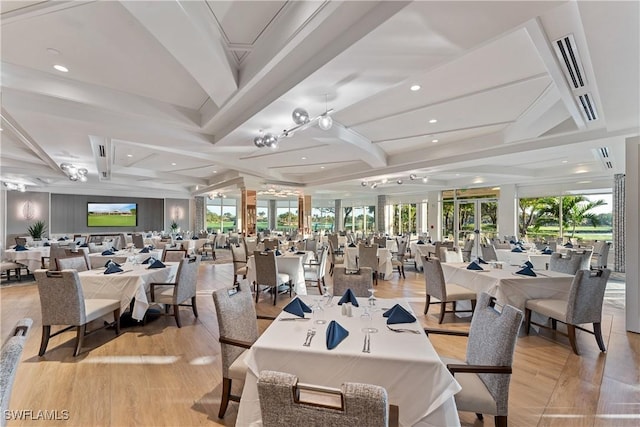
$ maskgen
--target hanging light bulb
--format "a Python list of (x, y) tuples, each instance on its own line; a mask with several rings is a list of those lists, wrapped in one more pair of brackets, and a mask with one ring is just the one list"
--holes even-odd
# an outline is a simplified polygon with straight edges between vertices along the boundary
[(259, 148), (261, 148), (265, 146), (264, 141), (264, 139), (262, 135), (258, 136), (256, 136), (253, 141), (254, 141), (254, 145)]
[(398, 186), (399, 185), (403, 184), (403, 180), (402, 179), (398, 179), (397, 182)]
[(292, 118), (295, 123), (299, 125), (301, 125), (309, 122), (310, 119), (309, 114), (305, 109), (301, 108), (295, 108), (292, 114)]
[(410, 180), (415, 180), (417, 179), (417, 175), (415, 174), (411, 174), (410, 176)]
[(333, 121), (328, 111), (328, 94), (325, 94), (325, 113), (321, 115), (318, 121), (318, 126), (323, 130), (328, 130), (332, 127)]

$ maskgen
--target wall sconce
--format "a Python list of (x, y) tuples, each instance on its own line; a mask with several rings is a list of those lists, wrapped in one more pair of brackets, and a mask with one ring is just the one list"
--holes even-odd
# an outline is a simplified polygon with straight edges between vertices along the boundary
[(32, 220), (35, 216), (35, 210), (33, 204), (30, 200), (28, 200), (24, 202), (22, 209), (22, 215), (25, 220)]
[(4, 182), (4, 186), (10, 191), (14, 191), (25, 192), (26, 188), (24, 184), (21, 184), (9, 182)]
[(79, 168), (73, 164), (67, 163), (61, 163), (60, 166), (61, 170), (65, 173), (70, 180), (73, 181), (87, 182), (88, 178), (87, 179), (88, 170), (85, 168)]

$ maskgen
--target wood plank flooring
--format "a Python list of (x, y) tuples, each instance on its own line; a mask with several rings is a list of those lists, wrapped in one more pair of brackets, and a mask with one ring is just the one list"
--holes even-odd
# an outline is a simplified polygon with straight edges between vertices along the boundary
[[(4, 340), (17, 320), (23, 317), (31, 317), (34, 322), (17, 375), (9, 410), (58, 411), (48, 413), (62, 417), (63, 411), (68, 411), (68, 419), (55, 421), (9, 420), (8, 426), (60, 425), (66, 426), (171, 426), (234, 425), (238, 404), (231, 402), (224, 421), (217, 418), (221, 388), (220, 348), (218, 342), (218, 330), (211, 292), (232, 283), (232, 264), (202, 264), (199, 274), (198, 291), (199, 318), (195, 320), (189, 308), (183, 308), (182, 328), (178, 330), (173, 317), (163, 317), (143, 327), (126, 328), (119, 337), (107, 329), (86, 338), (83, 352), (76, 358), (72, 357), (74, 332), (68, 332), (52, 339), (44, 357), (38, 357), (41, 330), (39, 298), (35, 284), (20, 287), (0, 288), (1, 308), (1, 333)], [(602, 333), (609, 352), (600, 354), (593, 336), (580, 332), (577, 337), (583, 356), (573, 355), (566, 338), (547, 332), (520, 337), (517, 345), (510, 394), (509, 426), (638, 426), (640, 422), (640, 336), (624, 331), (624, 308), (613, 290), (605, 304)], [(422, 274), (407, 266), (405, 279), (400, 279), (396, 272), (390, 281), (379, 280), (377, 297), (407, 297), (424, 326), (467, 330), (469, 321), (447, 316), (443, 325), (437, 325), (438, 305), (431, 306), (428, 317), (422, 316), (424, 305), (424, 280)], [(440, 354), (464, 359), (466, 342), (464, 338), (432, 335), (431, 340)], [(260, 314), (277, 314), (289, 296), (280, 298), (275, 309), (268, 298), (261, 299), (257, 306)], [(461, 413), (461, 421), (468, 426), (494, 426), (492, 418), (486, 417), (484, 423), (477, 421), (474, 414)], [(263, 330), (269, 322), (259, 321)], [(317, 293), (316, 289), (309, 285), (310, 293)]]

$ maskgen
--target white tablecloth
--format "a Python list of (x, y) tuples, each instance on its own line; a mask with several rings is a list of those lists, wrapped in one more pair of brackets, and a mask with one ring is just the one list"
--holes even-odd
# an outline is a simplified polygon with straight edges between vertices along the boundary
[(539, 270), (545, 270), (546, 266), (549, 262), (551, 255), (545, 255), (534, 252), (511, 252), (511, 250), (503, 249), (496, 249), (496, 256), (498, 261), (505, 263), (509, 265), (518, 266), (522, 265), (527, 261), (531, 261), (534, 265), (534, 269)]
[(487, 265), (481, 265), (485, 270), (480, 272), (466, 269), (468, 263), (441, 263), (446, 282), (459, 284), (478, 293), (485, 292), (495, 296), (500, 304), (507, 303), (523, 311), (526, 301), (530, 299), (546, 298), (568, 300), (569, 292), (574, 276), (567, 274), (551, 271), (536, 271), (537, 277), (532, 277), (514, 274), (521, 268), (508, 265), (504, 265), (503, 269), (494, 269)]
[(419, 270), (423, 270), (422, 256), (429, 256), (427, 257), (435, 256), (435, 245), (431, 244), (418, 244), (413, 242), (410, 244), (411, 256), (415, 258), (416, 266)]
[[(399, 405), (400, 426), (456, 426), (460, 424), (453, 396), (461, 389), (441, 361), (424, 332), (420, 334), (398, 333), (387, 330), (381, 309), (373, 314), (373, 324), (380, 332), (371, 335), (370, 354), (362, 353), (364, 335), (360, 318), (362, 308), (353, 307), (353, 318), (345, 317), (340, 314), (340, 306), (325, 307), (327, 323), (323, 325), (316, 325), (308, 321), (274, 321), (253, 345), (246, 358), (248, 370), (236, 422), (236, 426), (251, 426), (262, 425), (256, 382), (261, 370), (274, 370), (296, 374), (300, 382), (338, 388), (345, 382), (360, 382), (383, 386), (387, 390), (390, 404)], [(334, 349), (327, 350), (325, 341), (327, 325), (332, 318), (349, 331), (349, 336)], [(412, 310), (404, 300), (390, 300), (378, 299), (378, 307), (390, 307), (399, 302), (407, 309)], [(315, 327), (318, 331), (310, 347), (302, 346), (309, 327)], [(302, 297), (307, 304), (313, 304), (314, 297)], [(404, 326), (421, 330), (418, 323)], [(361, 307), (366, 304), (366, 298), (359, 299)], [(292, 317), (287, 313), (283, 313), (278, 317)]]
[[(313, 252), (309, 251), (302, 255), (298, 255), (284, 252), (284, 255), (276, 257), (277, 268), (279, 273), (284, 273), (289, 275), (293, 283), (296, 294), (301, 295), (307, 295), (306, 285), (305, 281), (303, 263), (308, 263), (313, 256)], [(247, 264), (247, 280), (252, 284), (256, 279), (256, 273), (255, 260), (253, 256), (249, 256)]]
[(5, 259), (24, 265), (32, 272), (41, 268), (42, 262), (42, 257), (49, 257), (50, 253), (50, 247), (31, 247), (24, 251), (16, 251), (13, 249), (7, 249), (5, 252)]
[[(393, 272), (392, 257), (391, 249), (382, 248), (378, 248), (377, 252), (378, 260), (378, 272), (383, 274), (383, 277), (386, 281), (390, 278)], [(356, 257), (358, 256), (358, 247), (344, 247), (345, 259), (345, 265), (347, 269), (357, 269)]]
[(179, 262), (165, 262), (166, 267), (158, 269), (148, 269), (146, 265), (133, 266), (127, 263), (122, 266), (123, 272), (105, 275), (103, 269), (85, 271), (78, 273), (79, 275), (85, 298), (102, 298), (119, 299), (121, 303), (121, 312), (125, 311), (134, 297), (135, 299), (132, 315), (133, 319), (142, 320), (149, 305), (147, 294), (150, 288), (150, 283), (159, 283), (174, 281)]
[(112, 255), (103, 255), (100, 253), (90, 253), (88, 256), (91, 264), (90, 268), (93, 269), (104, 267), (106, 263), (110, 260), (120, 264), (127, 262), (128, 258), (135, 254), (136, 257), (139, 262), (143, 262), (150, 257), (161, 260), (163, 251), (162, 249), (158, 249), (150, 250), (149, 253), (140, 253), (140, 249), (136, 249), (133, 253), (126, 250), (117, 251)]

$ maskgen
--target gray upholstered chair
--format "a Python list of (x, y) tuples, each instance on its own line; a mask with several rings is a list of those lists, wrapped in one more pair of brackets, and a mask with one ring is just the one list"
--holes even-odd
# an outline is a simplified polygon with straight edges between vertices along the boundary
[(384, 237), (374, 237), (373, 240), (373, 244), (374, 246), (378, 246), (380, 248), (386, 248), (386, 238)]
[(267, 249), (275, 250), (278, 249), (279, 245), (279, 242), (277, 238), (273, 238), (275, 239), (265, 239), (263, 242), (264, 247), (265, 251)]
[(242, 276), (244, 280), (246, 278), (247, 272), (247, 256), (248, 252), (245, 252), (245, 247), (240, 245), (230, 245), (230, 247), (233, 263), (234, 273), (233, 284), (238, 283), (238, 276)]
[(496, 254), (494, 245), (490, 244), (482, 244), (481, 246), (482, 256), (483, 260), (488, 261), (497, 261), (497, 256)]
[(223, 418), (230, 400), (237, 402), (241, 399), (239, 395), (232, 395), (232, 380), (244, 381), (247, 370), (245, 359), (246, 352), (257, 339), (259, 335), (256, 318), (273, 320), (269, 317), (257, 316), (249, 284), (241, 283), (231, 289), (226, 288), (215, 290), (212, 295), (219, 327), (219, 341), (221, 345), (221, 354), (223, 385), (221, 401), (218, 417)]
[(597, 241), (594, 245), (593, 253), (592, 257), (593, 263), (593, 268), (606, 268), (607, 266), (608, 255), (611, 244), (610, 242), (601, 241)]
[[(356, 383), (344, 383), (340, 390), (301, 384), (299, 384), (296, 376), (291, 374), (266, 370), (261, 372), (257, 383), (262, 417), (262, 426), (267, 427), (296, 426), (312, 426), (352, 427), (356, 425), (372, 427), (385, 427), (389, 425), (389, 406), (387, 392), (383, 387), (375, 385)], [(327, 405), (311, 401), (307, 403), (304, 399), (305, 391), (320, 395), (332, 394), (340, 401), (339, 406)]]
[(289, 296), (291, 297), (293, 288), (291, 280), (288, 274), (278, 272), (276, 259), (274, 251), (265, 252), (255, 251), (254, 255), (256, 270), (256, 302), (258, 302), (260, 291), (260, 285), (264, 286), (274, 294), (273, 303), (275, 306), (280, 285), (286, 285), (289, 289)]
[(162, 262), (180, 262), (187, 257), (187, 249), (168, 249), (170, 250), (165, 249), (163, 252)]
[(27, 243), (27, 239), (23, 237), (15, 237), (15, 241), (16, 245), (18, 245), (25, 246)]
[(368, 267), (373, 271), (373, 276), (375, 279), (376, 286), (378, 282), (378, 258), (377, 254), (378, 246), (366, 246), (362, 244), (358, 244), (358, 259), (357, 263), (359, 268)]
[(305, 240), (305, 251), (310, 251), (314, 253), (315, 255), (317, 252), (317, 241), (313, 238), (311, 237)]
[[(179, 306), (190, 306), (196, 318), (198, 317), (196, 298), (198, 269), (201, 261), (201, 256), (194, 256), (196, 257), (184, 258), (181, 260), (177, 270), (175, 283), (150, 283), (150, 289), (151, 303), (165, 304), (166, 307), (173, 306), (173, 316), (175, 317), (177, 326), (181, 327)], [(187, 300), (191, 300), (191, 304), (186, 304)], [(156, 292), (157, 287), (162, 288)]]
[(509, 385), (512, 371), (513, 356), (519, 330), (523, 315), (521, 311), (509, 305), (503, 306), (500, 313), (494, 298), (486, 293), (481, 293), (473, 316), (468, 334), (460, 331), (425, 330), (428, 334), (435, 333), (462, 336), (468, 335), (468, 339), (465, 362), (450, 358), (441, 358), (463, 389), (455, 395), (456, 406), (459, 411), (474, 412), (481, 421), (484, 414), (493, 415), (496, 427), (507, 427)]
[(440, 253), (437, 255), (441, 262), (450, 263), (448, 262), (455, 263), (459, 263), (464, 262), (463, 254), (459, 247), (454, 247), (450, 248), (444, 247), (440, 247)]
[[(604, 269), (595, 271), (585, 270), (578, 271), (573, 280), (568, 301), (552, 299), (534, 299), (526, 301), (525, 310), (525, 320), (526, 330), (528, 334), (531, 322), (539, 326), (547, 327), (531, 321), (531, 312), (537, 312), (551, 319), (552, 328), (556, 330), (556, 322), (559, 321), (567, 325), (567, 333), (572, 348), (575, 354), (579, 355), (575, 333), (577, 329), (593, 334), (600, 350), (605, 353), (606, 349), (602, 336), (601, 324), (602, 309), (605, 289), (611, 270)], [(593, 323), (593, 331), (586, 330), (577, 325)]]
[(337, 267), (334, 269), (333, 284), (333, 295), (338, 296), (342, 296), (347, 289), (351, 289), (356, 297), (368, 297), (370, 294), (368, 290), (372, 288), (373, 282), (372, 270), (368, 267), (361, 267), (357, 273), (347, 274), (345, 267)]
[[(75, 326), (77, 334), (74, 357), (78, 355), (81, 349), (84, 336), (96, 330), (87, 333), (87, 325), (92, 321), (112, 313), (114, 318), (116, 336), (120, 334), (120, 300), (114, 299), (85, 299), (77, 271), (73, 270), (51, 271), (37, 270), (34, 274), (37, 282), (41, 306), (43, 331), (39, 357), (45, 354), (49, 339)], [(52, 325), (68, 325), (70, 326), (51, 335), (51, 329)]]
[(395, 256), (392, 260), (392, 266), (398, 269), (399, 277), (405, 278), (404, 264), (406, 255), (406, 240), (402, 240), (401, 242), (397, 242), (398, 251)]
[(440, 257), (441, 253), (441, 248), (446, 248), (447, 250), (452, 249), (453, 249), (454, 243), (453, 241), (437, 241), (439, 242), (435, 242), (435, 257)]
[(473, 247), (475, 240), (469, 239), (469, 238), (465, 240), (464, 246), (462, 250), (463, 261), (468, 263), (471, 259), (471, 255)]
[[(445, 282), (440, 260), (436, 258), (431, 258), (423, 257), (423, 262), (426, 292), (426, 297), (424, 314), (427, 315), (430, 304), (439, 302), (441, 306), (440, 311), (439, 323), (443, 322), (446, 313), (467, 312), (473, 312), (475, 307), (476, 299), (476, 293), (473, 291), (457, 284)], [(471, 310), (456, 310), (456, 301), (461, 300), (471, 300)], [(446, 303), (452, 303), (454, 310), (446, 310)], [(434, 302), (430, 301), (433, 296), (440, 301)]]
[(304, 270), (305, 281), (311, 282), (315, 282), (318, 288), (320, 294), (323, 294), (323, 289), (325, 286), (325, 280), (324, 278), (326, 270), (327, 252), (327, 247), (323, 247), (320, 251), (317, 261), (313, 261), (309, 263), (305, 263), (303, 266)]
[(553, 253), (549, 261), (549, 270), (563, 273), (568, 274), (575, 275), (579, 269), (582, 262), (582, 255), (574, 255), (570, 253), (566, 257), (562, 257), (562, 254), (558, 253)]
[(63, 258), (57, 258), (57, 270), (75, 270), (79, 272), (89, 270), (86, 259), (82, 254), (77, 254), (75, 255), (67, 256)]
[(3, 415), (0, 419), (0, 426), (4, 427), (7, 421), (6, 412), (9, 408), (11, 394), (16, 372), (19, 365), (28, 334), (33, 322), (31, 318), (22, 318), (15, 326), (9, 339), (5, 341), (0, 352), (0, 409)]
[(144, 239), (142, 235), (143, 234), (136, 233), (132, 235), (132, 242), (135, 248), (141, 249), (144, 248)]
[[(330, 237), (329, 242), (329, 247), (330, 265), (329, 274), (333, 276), (334, 270), (337, 266), (343, 266), (344, 260), (343, 252), (338, 253), (331, 237), (333, 236), (328, 236)], [(337, 236), (334, 237), (337, 243)]]

